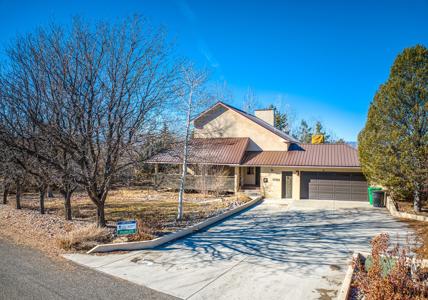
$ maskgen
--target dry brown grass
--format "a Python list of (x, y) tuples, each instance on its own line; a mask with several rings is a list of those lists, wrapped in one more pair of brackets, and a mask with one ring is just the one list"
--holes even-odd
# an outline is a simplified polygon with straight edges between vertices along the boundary
[(420, 244), (414, 251), (415, 251), (417, 255), (421, 258), (428, 259), (428, 222), (419, 221), (407, 219), (402, 219), (402, 221), (407, 223), (416, 233), (417, 235), (417, 239)]
[(422, 202), (422, 205), (421, 212), (416, 213), (413, 208), (413, 202), (405, 201), (396, 201), (398, 208), (399, 211), (408, 213), (421, 215), (424, 216), (428, 216), (428, 201), (426, 201)]
[[(184, 208), (184, 218), (181, 222), (176, 222), (177, 206), (177, 192), (158, 191), (134, 188), (123, 188), (110, 191), (108, 196), (105, 209), (106, 218), (109, 228), (115, 226), (116, 221), (134, 219), (139, 220), (139, 234), (128, 238), (123, 238), (119, 240), (145, 240), (154, 238), (181, 229), (251, 200), (244, 196), (225, 196), (221, 197), (194, 193), (185, 193)], [(80, 228), (85, 228), (96, 221), (96, 208), (84, 192), (76, 192), (72, 198), (73, 222), (60, 222), (64, 218), (63, 205), (63, 199), (59, 193), (54, 193), (55, 197), (45, 199), (46, 215), (42, 216), (38, 213), (38, 195), (33, 193), (25, 193), (22, 198), (22, 211), (13, 209), (13, 195), (8, 206), (0, 205), (0, 215), (4, 214), (9, 219), (0, 219), (0, 235), (6, 235), (10, 238), (21, 237), (25, 234), (25, 238), (18, 238), (25, 244), (29, 244), (41, 248), (49, 244), (50, 248), (56, 247), (57, 254), (63, 252), (62, 248), (68, 249), (73, 248), (86, 247), (91, 244), (90, 239), (79, 243)], [(34, 227), (35, 218), (41, 226)], [(10, 225), (13, 219), (13, 226)]]
[(58, 237), (57, 240), (59, 247), (65, 250), (87, 250), (92, 248), (98, 243), (99, 243), (111, 240), (112, 231), (106, 228), (98, 228), (95, 223), (90, 225), (74, 230), (72, 230)]

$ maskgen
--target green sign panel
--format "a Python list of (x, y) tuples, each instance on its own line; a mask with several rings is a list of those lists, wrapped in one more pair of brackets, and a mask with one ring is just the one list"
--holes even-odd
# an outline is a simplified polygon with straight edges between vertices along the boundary
[(133, 220), (129, 221), (118, 221), (117, 224), (117, 235), (128, 235), (137, 233), (137, 222), (136, 220)]

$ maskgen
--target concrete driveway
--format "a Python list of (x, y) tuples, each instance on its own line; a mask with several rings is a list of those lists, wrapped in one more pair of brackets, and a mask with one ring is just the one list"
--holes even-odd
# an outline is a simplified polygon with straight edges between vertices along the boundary
[(171, 295), (186, 299), (331, 299), (337, 294), (353, 251), (368, 251), (370, 238), (381, 232), (388, 232), (394, 240), (398, 237), (403, 241), (411, 231), (406, 225), (393, 218), (383, 209), (369, 208), (366, 204), (334, 201), (305, 201), (286, 202), (282, 200), (267, 199), (263, 203), (208, 229), (155, 250), (131, 252), (126, 254), (113, 254), (100, 256), (76, 254), (66, 256), (71, 260), (98, 270)]

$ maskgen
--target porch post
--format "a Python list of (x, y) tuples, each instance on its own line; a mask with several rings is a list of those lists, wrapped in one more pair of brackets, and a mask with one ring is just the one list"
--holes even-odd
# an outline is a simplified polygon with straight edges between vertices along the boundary
[(240, 186), (240, 169), (239, 167), (235, 167), (234, 174), (234, 191), (236, 194), (239, 190)]
[(158, 172), (159, 170), (157, 162), (155, 165), (155, 169), (154, 172), (155, 170), (155, 174), (154, 181), (155, 187), (157, 187), (158, 179)]
[(300, 175), (301, 171), (299, 170), (294, 170), (292, 174), (292, 199), (295, 200), (300, 200), (300, 181), (301, 177)]

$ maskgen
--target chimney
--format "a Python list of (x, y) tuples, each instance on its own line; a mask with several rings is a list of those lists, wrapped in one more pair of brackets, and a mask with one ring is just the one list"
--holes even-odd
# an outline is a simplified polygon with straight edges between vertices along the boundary
[(313, 144), (323, 144), (325, 142), (324, 135), (320, 134), (314, 134), (316, 135), (312, 135), (311, 142)]
[(272, 126), (274, 126), (274, 110), (272, 109), (258, 109), (260, 110), (255, 110), (255, 116), (271, 125)]

